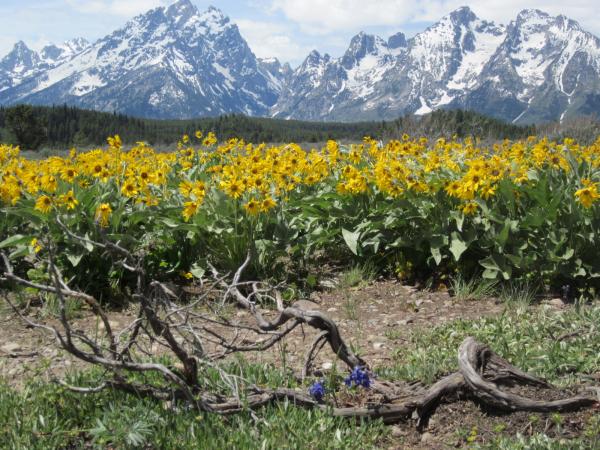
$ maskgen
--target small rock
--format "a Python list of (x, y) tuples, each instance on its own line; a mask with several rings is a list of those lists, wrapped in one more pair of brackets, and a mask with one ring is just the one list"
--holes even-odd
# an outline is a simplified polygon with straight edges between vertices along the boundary
[(327, 312), (333, 312), (337, 311), (337, 308), (333, 307), (331, 307), (327, 309)]
[(426, 442), (430, 442), (433, 440), (433, 436), (431, 433), (427, 432), (426, 432), (422, 434), (421, 438), (421, 442), (426, 443)]
[(392, 427), (391, 433), (392, 437), (402, 437), (404, 434), (402, 428), (396, 425)]
[(336, 283), (332, 280), (323, 280), (319, 282), (319, 284), (320, 286), (326, 288), (333, 289), (336, 287)]
[(422, 303), (423, 305), (424, 301), (420, 299), (417, 299), (414, 303), (416, 307), (419, 307)]
[(321, 366), (323, 370), (331, 370), (333, 367), (333, 363), (331, 361), (327, 361), (323, 363), (322, 366)]
[(306, 311), (311, 311), (318, 310), (320, 309), (320, 305), (316, 303), (309, 300), (299, 300), (295, 302), (294, 302), (292, 306)]
[[(109, 320), (108, 323), (112, 330), (114, 332), (120, 325), (118, 322), (112, 321)], [(105, 326), (104, 322), (100, 322), (99, 326), (97, 327), (101, 330), (105, 330)]]
[(6, 344), (1, 347), (0, 348), (5, 352), (10, 354), (11, 353), (16, 353), (21, 351), (22, 349), (20, 345), (16, 343), (12, 342)]
[(381, 342), (377, 342), (373, 343), (373, 348), (376, 350), (380, 350), (384, 348), (385, 344)]
[(553, 306), (557, 308), (564, 308), (565, 304), (562, 299), (558, 298), (554, 298), (550, 300), (549, 299), (548, 304)]
[(411, 318), (407, 319), (400, 320), (396, 322), (398, 325), (405, 326), (405, 325), (413, 323), (415, 321)]

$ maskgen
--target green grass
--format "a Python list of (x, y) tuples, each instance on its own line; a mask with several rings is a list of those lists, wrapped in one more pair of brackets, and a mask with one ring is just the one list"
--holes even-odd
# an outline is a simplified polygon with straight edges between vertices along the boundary
[(363, 264), (358, 264), (346, 271), (341, 273), (339, 278), (338, 287), (340, 289), (346, 289), (363, 286), (373, 281), (377, 275), (377, 267), (373, 264), (368, 262)]
[[(83, 448), (87, 446), (100, 449), (110, 448), (127, 449), (131, 448), (182, 449), (271, 449), (294, 448), (319, 449), (360, 449), (375, 448), (387, 432), (380, 422), (350, 426), (346, 420), (329, 417), (326, 412), (302, 409), (286, 402), (266, 407), (255, 412), (223, 417), (211, 414), (200, 414), (180, 408), (175, 410), (166, 408), (161, 403), (118, 392), (107, 391), (88, 395), (72, 393), (52, 384), (30, 383), (23, 391), (17, 392), (0, 381), (0, 449), (25, 449)], [(237, 371), (263, 384), (272, 385), (289, 385), (293, 382), (283, 378), (281, 373), (265, 367), (240, 364)], [(92, 384), (101, 374), (96, 369), (75, 375), (71, 382)]]
[[(418, 330), (410, 335), (410, 344), (395, 348), (394, 363), (389, 368), (379, 370), (382, 376), (392, 379), (421, 380), (431, 383), (443, 375), (457, 370), (457, 353), (460, 343), (468, 336), (473, 336), (480, 341), (487, 344), (501, 356), (509, 360), (512, 364), (562, 385), (570, 384), (577, 380), (576, 374), (590, 374), (600, 370), (600, 306), (589, 306), (560, 313), (542, 308), (533, 311), (519, 308), (506, 310), (501, 316), (472, 320), (459, 320), (427, 330)], [(566, 339), (557, 339), (575, 332)]]
[(525, 282), (511, 282), (502, 285), (499, 290), (499, 298), (501, 302), (519, 307), (528, 307), (533, 303), (539, 290), (536, 286)]
[[(223, 417), (186, 410), (179, 405), (174, 409), (152, 400), (110, 391), (87, 395), (71, 393), (56, 385), (31, 382), (19, 392), (0, 381), (0, 448), (21, 449), (78, 448), (105, 448), (252, 449), (257, 448), (358, 449), (379, 448), (389, 443), (388, 430), (379, 422), (354, 425), (343, 419), (329, 417), (326, 412), (305, 410), (288, 403), (271, 405), (255, 412)], [(457, 368), (456, 357), (459, 344), (468, 334), (488, 344), (501, 355), (516, 365), (563, 386), (578, 381), (583, 375), (600, 371), (600, 304), (558, 312), (542, 308), (534, 310), (511, 309), (498, 317), (456, 321), (427, 330), (416, 330), (410, 337), (410, 343), (396, 349), (392, 366), (377, 370), (382, 378), (433, 381)], [(550, 439), (543, 435), (500, 437), (480, 449), (586, 449), (599, 448), (600, 420), (594, 415), (578, 438), (572, 441)], [(278, 386), (299, 387), (293, 377), (269, 366), (252, 364), (239, 360), (228, 367), (229, 371), (262, 386)], [(101, 371), (95, 369), (71, 375), (70, 383), (91, 386), (101, 378)], [(225, 392), (216, 372), (207, 371), (207, 388), (218, 392)], [(140, 381), (157, 381), (156, 376), (144, 379), (135, 374)], [(329, 378), (328, 385), (336, 384)]]
[(600, 448), (600, 422), (597, 417), (591, 420), (585, 427), (582, 437), (574, 439), (553, 439), (543, 434), (535, 434), (532, 436), (524, 436), (519, 434), (515, 437), (502, 437), (495, 439), (484, 445), (476, 445), (470, 448), (474, 450), (596, 450)]
[(452, 279), (450, 285), (450, 289), (457, 300), (480, 300), (484, 298), (490, 297), (495, 294), (496, 281), (474, 277), (470, 279), (466, 279), (461, 275), (459, 275)]

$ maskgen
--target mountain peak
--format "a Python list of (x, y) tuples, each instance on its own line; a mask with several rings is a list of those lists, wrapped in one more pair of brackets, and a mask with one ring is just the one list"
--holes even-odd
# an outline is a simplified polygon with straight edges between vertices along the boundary
[(390, 49), (395, 49), (407, 46), (407, 42), (405, 34), (401, 32), (398, 32), (388, 38), (387, 44)]
[(171, 12), (188, 10), (192, 9), (195, 10), (196, 8), (190, 0), (178, 0), (173, 3), (167, 8), (167, 12), (171, 11)]
[(552, 17), (547, 13), (538, 9), (523, 9), (518, 13), (516, 20), (517, 23), (532, 22), (541, 22), (545, 23)]
[(229, 17), (224, 14), (221, 10), (213, 6), (209, 6), (199, 17), (201, 23), (206, 29), (209, 34), (217, 34), (223, 31), (230, 23)]
[(32, 51), (26, 44), (23, 40), (19, 40), (15, 45), (14, 44), (13, 51), (20, 52), (30, 52)]
[(190, 0), (179, 0), (172, 4), (167, 8), (165, 13), (167, 17), (174, 21), (177, 24), (185, 23), (194, 15), (198, 14), (197, 8), (192, 4)]
[(361, 32), (352, 38), (349, 46), (342, 59), (342, 65), (347, 69), (351, 68), (368, 54), (373, 54), (377, 53), (380, 46), (388, 46), (385, 42), (379, 38), (361, 31)]
[(448, 14), (448, 16), (453, 23), (459, 24), (463, 24), (471, 22), (477, 20), (477, 17), (473, 11), (467, 6), (462, 6)]
[(13, 48), (0, 62), (0, 73), (3, 71), (21, 73), (25, 73), (35, 67), (39, 62), (39, 55), (28, 47), (21, 39), (15, 44)]
[(85, 39), (80, 37), (68, 40), (59, 45), (51, 44), (46, 45), (41, 51), (40, 54), (43, 60), (48, 63), (57, 62), (66, 58), (71, 57), (81, 52), (91, 44)]

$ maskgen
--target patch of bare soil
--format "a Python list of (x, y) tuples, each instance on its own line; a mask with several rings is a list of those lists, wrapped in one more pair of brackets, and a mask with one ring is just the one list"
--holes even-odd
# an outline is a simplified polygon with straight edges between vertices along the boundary
[[(470, 301), (457, 301), (445, 292), (422, 291), (390, 280), (375, 282), (358, 288), (338, 289), (313, 294), (309, 300), (300, 301), (302, 308), (319, 310), (330, 316), (338, 324), (342, 337), (373, 367), (381, 367), (389, 364), (393, 350), (407, 341), (411, 332), (458, 319), (474, 319), (501, 313), (504, 307), (493, 299)], [(424, 430), (417, 431), (414, 421), (394, 425), (389, 436), (382, 444), (383, 448), (397, 448), (434, 449), (466, 447), (472, 441), (485, 442), (500, 435), (528, 434), (542, 432), (552, 436), (569, 438), (578, 435), (595, 411), (591, 410), (554, 416), (546, 414), (515, 413), (508, 415), (499, 415), (491, 411), (485, 411), (467, 398), (456, 402), (440, 406)], [(22, 386), (24, 380), (34, 377), (49, 381), (71, 370), (84, 368), (85, 364), (58, 349), (51, 335), (27, 326), (5, 305), (0, 305), (0, 376), (16, 387)], [(246, 353), (245, 357), (254, 362), (271, 364), (299, 371), (303, 365), (306, 352), (317, 334), (313, 329), (299, 327), (281, 343), (264, 352)], [(81, 310), (73, 321), (75, 329), (101, 332), (101, 324), (88, 312)], [(122, 329), (135, 319), (135, 310), (109, 312), (109, 319), (113, 328)], [(335, 363), (335, 356), (326, 346), (315, 362), (315, 369), (330, 370)], [(246, 321), (244, 312), (231, 308), (226, 312), (233, 320)], [(39, 321), (40, 312), (39, 308), (31, 308), (27, 314)], [(161, 352), (160, 347), (151, 343), (148, 347), (157, 353)], [(534, 396), (543, 400), (544, 391), (537, 390)], [(272, 317), (274, 312), (264, 311), (265, 317)], [(44, 323), (53, 324), (53, 319), (45, 319)], [(527, 395), (527, 390), (520, 390), (521, 395)]]

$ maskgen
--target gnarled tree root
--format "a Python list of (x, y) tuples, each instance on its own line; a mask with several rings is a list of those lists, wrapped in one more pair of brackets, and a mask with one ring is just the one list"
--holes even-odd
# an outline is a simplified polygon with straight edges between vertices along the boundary
[[(382, 419), (384, 423), (389, 424), (407, 420), (414, 417), (415, 411), (418, 417), (417, 427), (421, 428), (426, 425), (428, 419), (441, 402), (449, 402), (460, 397), (472, 399), (485, 406), (502, 412), (523, 411), (539, 412), (572, 411), (592, 407), (600, 407), (600, 394), (579, 395), (558, 400), (548, 401), (533, 399), (502, 390), (499, 386), (503, 385), (518, 386), (530, 385), (542, 389), (556, 389), (545, 381), (525, 373), (510, 364), (484, 345), (469, 336), (461, 345), (458, 352), (459, 371), (446, 376), (428, 388), (416, 384), (397, 387), (394, 397), (403, 399), (401, 401), (386, 403), (363, 407), (350, 407), (340, 408), (317, 402), (305, 393), (289, 389), (262, 390), (249, 396), (243, 404), (233, 399), (210, 405), (216, 413), (229, 414), (241, 411), (245, 407), (256, 408), (272, 402), (286, 399), (302, 407), (318, 408), (329, 411), (335, 416), (357, 419)], [(390, 384), (375, 383), (375, 389), (390, 390)]]
[[(429, 387), (416, 383), (388, 382), (374, 380), (370, 387), (375, 403), (359, 406), (340, 407), (317, 401), (304, 391), (289, 389), (267, 389), (254, 386), (248, 381), (227, 373), (216, 365), (216, 361), (229, 353), (265, 350), (282, 339), (297, 326), (306, 325), (320, 332), (306, 355), (302, 377), (309, 376), (312, 363), (320, 349), (327, 343), (335, 355), (351, 369), (360, 366), (367, 368), (366, 362), (345, 343), (335, 322), (320, 311), (303, 309), (299, 304), (286, 306), (276, 289), (256, 283), (240, 283), (241, 274), (250, 262), (250, 254), (229, 283), (213, 269), (214, 281), (196, 302), (182, 305), (171, 302), (172, 293), (160, 282), (146, 279), (142, 255), (138, 258), (117, 244), (93, 242), (67, 231), (69, 235), (98, 247), (119, 258), (120, 265), (137, 276), (136, 292), (131, 297), (138, 301), (139, 309), (136, 320), (116, 334), (100, 302), (90, 295), (70, 288), (55, 265), (52, 247), (48, 247), (51, 284), (34, 283), (15, 274), (8, 257), (0, 251), (0, 262), (4, 263), (5, 270), (0, 279), (55, 294), (60, 302), (59, 322), (62, 329), (35, 322), (24, 316), (5, 294), (5, 299), (19, 317), (32, 327), (51, 333), (62, 348), (80, 360), (102, 367), (113, 377), (96, 387), (65, 386), (79, 393), (91, 393), (110, 388), (168, 401), (181, 401), (200, 411), (222, 414), (231, 414), (279, 401), (289, 401), (303, 407), (324, 409), (335, 416), (356, 419), (381, 419), (388, 424), (418, 416), (417, 427), (423, 428), (440, 403), (454, 401), (458, 398), (470, 399), (489, 409), (505, 412), (520, 411), (542, 412), (565, 411), (600, 406), (600, 387), (591, 388), (589, 393), (548, 401), (525, 397), (506, 390), (502, 386), (532, 386), (538, 389), (554, 390), (558, 397), (564, 396), (546, 381), (525, 373), (497, 355), (489, 348), (470, 337), (464, 340), (458, 351), (459, 371), (448, 375)], [(195, 304), (220, 287), (224, 302), (231, 298), (254, 319), (252, 326), (207, 318), (193, 310)], [(85, 301), (104, 325), (104, 336), (90, 335), (73, 327), (66, 314), (65, 300), (68, 296)], [(150, 361), (130, 350), (135, 347), (144, 355), (151, 356), (152, 352), (144, 350), (139, 336), (143, 334), (150, 343), (157, 342), (170, 351), (179, 363), (172, 366)], [(206, 367), (217, 369), (228, 394), (218, 395), (207, 391), (203, 381)], [(158, 374), (167, 382), (155, 385), (134, 383), (125, 376), (129, 372)], [(248, 346), (238, 339), (241, 329), (265, 339)], [(269, 320), (257, 305), (257, 301), (275, 303), (276, 315)], [(224, 350), (215, 356), (205, 353), (204, 346), (209, 342)], [(234, 331), (227, 337), (215, 327), (215, 323)], [(244, 384), (244, 395), (240, 392), (238, 380)]]

